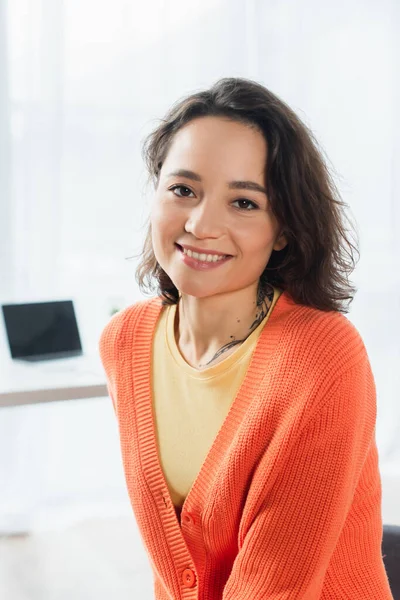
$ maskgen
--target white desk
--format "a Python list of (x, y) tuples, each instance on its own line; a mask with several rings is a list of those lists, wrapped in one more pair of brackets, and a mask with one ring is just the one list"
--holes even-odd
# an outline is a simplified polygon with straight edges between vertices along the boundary
[(1, 356), (0, 369), (0, 407), (14, 406), (55, 401), (81, 399), (108, 396), (105, 375), (99, 357), (94, 354), (90, 356), (84, 355), (75, 358), (38, 362), (31, 362), (15, 361), (8, 357)]

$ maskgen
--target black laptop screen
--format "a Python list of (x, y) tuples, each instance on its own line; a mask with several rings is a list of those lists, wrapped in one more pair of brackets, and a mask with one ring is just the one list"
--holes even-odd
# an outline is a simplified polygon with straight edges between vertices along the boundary
[(62, 355), (67, 356), (82, 353), (81, 343), (72, 300), (59, 301), (23, 304), (14, 304), (2, 305), (3, 314), (12, 358), (30, 358)]

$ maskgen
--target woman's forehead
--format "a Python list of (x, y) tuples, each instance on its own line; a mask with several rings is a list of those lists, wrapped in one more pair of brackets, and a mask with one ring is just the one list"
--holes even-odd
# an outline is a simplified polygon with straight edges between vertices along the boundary
[(253, 128), (241, 123), (217, 117), (202, 117), (188, 123), (179, 130), (175, 134), (163, 165), (164, 175), (177, 169), (185, 169), (194, 171), (205, 170), (225, 171), (235, 173), (238, 179), (238, 168), (244, 175), (263, 176), (267, 155), (267, 144), (262, 134)]

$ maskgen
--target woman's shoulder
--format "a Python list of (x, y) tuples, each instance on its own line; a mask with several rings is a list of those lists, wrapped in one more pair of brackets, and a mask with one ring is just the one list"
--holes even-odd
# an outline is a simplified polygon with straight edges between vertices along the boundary
[(148, 310), (148, 309), (158, 311), (161, 307), (161, 301), (159, 297), (152, 298), (138, 301), (126, 307), (115, 313), (107, 323), (100, 334), (99, 343), (99, 351), (103, 364), (105, 364), (114, 359), (115, 355), (116, 346), (126, 326), (133, 327)]
[(282, 334), (281, 341), (286, 350), (286, 359), (302, 367), (302, 372), (307, 371), (323, 373), (331, 372), (333, 376), (343, 373), (361, 360), (369, 362), (367, 350), (360, 332), (351, 320), (344, 314), (338, 311), (323, 311), (313, 307), (297, 304), (291, 304), (285, 319), (285, 323)]

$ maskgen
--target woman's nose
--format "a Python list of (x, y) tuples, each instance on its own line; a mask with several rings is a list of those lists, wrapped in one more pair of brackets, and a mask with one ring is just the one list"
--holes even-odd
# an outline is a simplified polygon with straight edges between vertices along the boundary
[(203, 201), (196, 206), (192, 208), (188, 216), (185, 226), (185, 230), (189, 233), (198, 238), (205, 238), (209, 237), (216, 238), (221, 236), (226, 226), (225, 220), (221, 210), (216, 206), (210, 202), (206, 202), (203, 198)]

